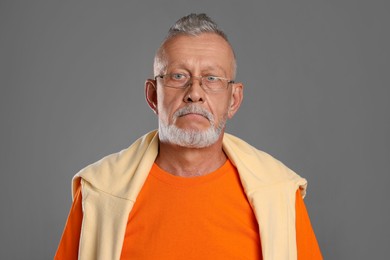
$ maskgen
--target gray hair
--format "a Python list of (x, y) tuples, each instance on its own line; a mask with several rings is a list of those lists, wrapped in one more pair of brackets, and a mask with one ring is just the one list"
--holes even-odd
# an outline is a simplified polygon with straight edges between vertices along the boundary
[[(154, 61), (154, 73), (156, 77), (161, 71), (163, 66), (164, 48), (164, 44), (169, 40), (179, 35), (197, 36), (203, 33), (212, 33), (216, 34), (220, 36), (231, 46), (227, 36), (210, 17), (203, 13), (199, 14), (192, 13), (188, 15), (181, 18), (175, 22), (169, 30), (167, 36), (162, 43), (157, 51)], [(234, 58), (233, 63), (233, 79), (236, 74), (236, 60), (233, 48), (232, 49)]]
[(175, 36), (180, 35), (189, 35), (196, 36), (202, 33), (214, 33), (221, 36), (223, 38), (228, 42), (228, 39), (226, 35), (210, 17), (203, 13), (197, 14), (192, 13), (188, 15), (181, 18), (169, 29), (167, 39), (166, 37), (165, 41)]

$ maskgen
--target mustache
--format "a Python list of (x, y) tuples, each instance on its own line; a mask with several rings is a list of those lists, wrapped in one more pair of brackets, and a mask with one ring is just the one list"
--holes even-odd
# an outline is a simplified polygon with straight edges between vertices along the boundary
[(214, 123), (214, 117), (209, 111), (202, 107), (197, 105), (191, 105), (193, 104), (189, 105), (188, 105), (176, 111), (173, 116), (175, 120), (179, 117), (189, 114), (197, 114), (203, 116), (208, 119), (211, 123)]

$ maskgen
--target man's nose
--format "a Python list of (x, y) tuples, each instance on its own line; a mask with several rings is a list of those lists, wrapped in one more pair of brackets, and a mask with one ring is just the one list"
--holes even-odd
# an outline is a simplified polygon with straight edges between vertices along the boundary
[(184, 98), (184, 102), (188, 103), (197, 102), (204, 102), (205, 98), (204, 96), (205, 94), (204, 88), (203, 90), (202, 85), (202, 78), (200, 77), (192, 77), (190, 82), (188, 83), (189, 85), (187, 88), (186, 94), (185, 94)]

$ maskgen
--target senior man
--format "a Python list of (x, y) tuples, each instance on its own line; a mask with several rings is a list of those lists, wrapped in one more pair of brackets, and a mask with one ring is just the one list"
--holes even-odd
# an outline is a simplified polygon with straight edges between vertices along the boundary
[(320, 251), (302, 198), (305, 194), (306, 181), (271, 156), (253, 147), (237, 137), (224, 133), (226, 121), (232, 118), (238, 110), (243, 99), (243, 83), (235, 82), (236, 66), (235, 54), (226, 36), (206, 14), (191, 14), (178, 20), (170, 29), (168, 35), (156, 53), (154, 63), (154, 78), (146, 80), (145, 87), (146, 101), (158, 117), (159, 129), (149, 133), (139, 139), (128, 148), (118, 153), (110, 155), (80, 171), (73, 179), (73, 203), (55, 259), (273, 259), (322, 259)]

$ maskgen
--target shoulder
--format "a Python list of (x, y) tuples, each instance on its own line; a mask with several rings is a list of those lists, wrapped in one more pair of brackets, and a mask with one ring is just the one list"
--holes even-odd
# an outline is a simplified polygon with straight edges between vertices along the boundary
[(152, 131), (138, 139), (129, 147), (119, 152), (111, 154), (94, 163), (91, 164), (79, 171), (73, 178), (73, 189), (74, 191), (81, 179), (87, 182), (94, 187), (105, 192), (116, 195), (126, 189), (125, 184), (129, 182), (138, 168), (140, 163), (146, 158), (154, 161), (155, 155), (157, 153), (158, 143), (156, 131)]
[(225, 133), (223, 141), (223, 149), (229, 158), (237, 168), (244, 183), (242, 183), (252, 189), (256, 189), (260, 187), (273, 186), (280, 184), (291, 183), (293, 187), (301, 188), (303, 195), (305, 193), (307, 181), (285, 165), (280, 161), (269, 154), (254, 147), (238, 137)]

